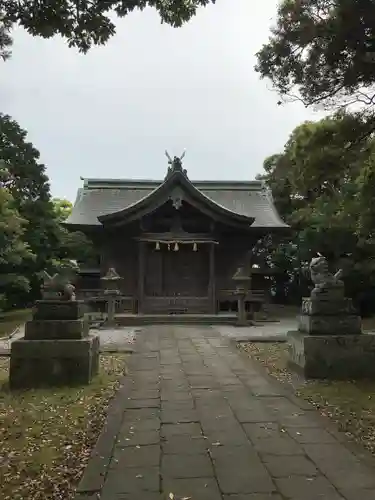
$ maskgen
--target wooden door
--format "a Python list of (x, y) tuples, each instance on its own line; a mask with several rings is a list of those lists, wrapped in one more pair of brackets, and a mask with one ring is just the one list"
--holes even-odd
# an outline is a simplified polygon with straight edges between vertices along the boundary
[(169, 296), (194, 297), (202, 297), (208, 295), (209, 267), (208, 254), (204, 246), (200, 251), (193, 252), (191, 245), (180, 245), (178, 251), (171, 250), (164, 252), (163, 258), (164, 266), (163, 272), (164, 284), (164, 295)]
[(145, 257), (146, 261), (145, 270), (145, 284), (144, 288), (146, 297), (205, 297), (208, 295), (209, 276), (209, 254), (206, 246), (202, 246), (198, 251), (194, 252), (191, 245), (179, 245), (178, 251), (175, 251), (173, 245), (169, 248), (165, 245), (161, 245), (160, 250), (156, 250), (148, 245)]

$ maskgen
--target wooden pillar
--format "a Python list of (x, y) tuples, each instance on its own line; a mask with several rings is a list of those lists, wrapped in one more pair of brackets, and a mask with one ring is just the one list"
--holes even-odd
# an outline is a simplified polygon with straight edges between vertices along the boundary
[(215, 244), (211, 243), (210, 247), (209, 268), (209, 290), (210, 304), (211, 314), (216, 314), (217, 310), (216, 297), (216, 287), (215, 264)]
[(138, 265), (138, 314), (143, 313), (144, 286), (145, 276), (145, 243), (142, 241), (139, 242)]

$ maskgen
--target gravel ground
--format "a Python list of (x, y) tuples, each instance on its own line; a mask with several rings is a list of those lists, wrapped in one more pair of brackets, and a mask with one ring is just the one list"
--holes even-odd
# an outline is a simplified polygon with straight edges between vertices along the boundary
[(253, 341), (251, 342), (270, 340), (284, 340), (288, 331), (297, 329), (297, 320), (294, 318), (283, 318), (279, 320), (270, 322), (258, 322), (253, 326), (240, 327), (215, 325), (215, 330), (219, 331), (221, 335), (244, 342), (245, 341)]
[[(134, 343), (135, 337), (137, 332), (137, 328), (133, 328), (121, 327), (123, 328), (91, 329), (90, 333), (100, 335), (101, 349), (105, 351), (112, 351), (131, 350)], [(0, 354), (6, 355), (9, 353), (12, 342), (24, 336), (24, 326), (21, 326), (10, 339), (0, 339)]]

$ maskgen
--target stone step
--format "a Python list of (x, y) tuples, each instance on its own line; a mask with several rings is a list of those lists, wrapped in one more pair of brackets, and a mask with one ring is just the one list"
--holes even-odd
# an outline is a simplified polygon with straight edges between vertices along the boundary
[(174, 324), (185, 325), (189, 324), (194, 325), (215, 325), (219, 324), (224, 325), (234, 325), (237, 319), (236, 315), (232, 314), (225, 315), (189, 314), (173, 314), (169, 315), (157, 314), (131, 315), (132, 314), (118, 314), (115, 318), (117, 326), (135, 326), (161, 324)]

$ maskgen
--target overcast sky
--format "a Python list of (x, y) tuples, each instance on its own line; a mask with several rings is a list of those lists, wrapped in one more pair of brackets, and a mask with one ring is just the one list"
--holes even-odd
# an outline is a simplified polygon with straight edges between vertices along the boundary
[(254, 70), (255, 53), (268, 38), (269, 28), (276, 13), (277, 0), (254, 1), (244, 0), (217, 0), (217, 4), (200, 10), (197, 16), (182, 28), (174, 29), (162, 24), (154, 11), (150, 9), (130, 15), (117, 23), (117, 33), (106, 46), (92, 49), (87, 55), (82, 55), (58, 38), (47, 40), (33, 38), (20, 31), (16, 33), (12, 60), (1, 65), (0, 93), (1, 111), (12, 115), (29, 133), (29, 138), (40, 151), (51, 181), (53, 195), (74, 200), (77, 188), (83, 184), (79, 177), (142, 178), (163, 178), (167, 167), (164, 150), (168, 149), (171, 155), (187, 150), (184, 165), (191, 179), (252, 179), (261, 172), (264, 157), (280, 151), (293, 128), (305, 119), (318, 119), (316, 114), (297, 103), (281, 107), (277, 106), (277, 96), (266, 81), (261, 81)]

